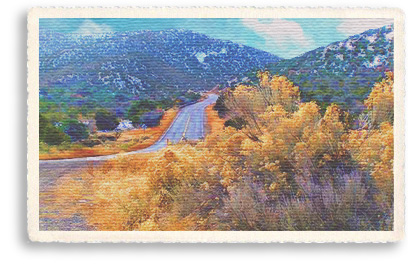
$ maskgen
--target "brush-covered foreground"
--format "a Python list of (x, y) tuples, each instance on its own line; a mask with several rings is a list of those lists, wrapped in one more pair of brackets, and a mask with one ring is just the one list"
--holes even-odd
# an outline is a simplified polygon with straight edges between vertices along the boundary
[[(393, 75), (389, 72), (383, 81), (375, 85), (365, 103), (366, 111), (355, 120), (335, 105), (330, 105), (323, 114), (315, 102), (300, 103), (299, 89), (285, 77), (259, 73), (259, 86), (239, 86), (227, 93), (225, 103), (230, 111), (227, 115), (244, 121), (242, 129), (221, 126), (213, 110), (207, 110), (211, 132), (202, 142), (173, 145), (161, 151), (147, 155), (120, 158), (108, 161), (98, 168), (90, 168), (78, 176), (61, 181), (57, 188), (55, 205), (65, 206), (65, 214), (80, 213), (84, 215), (89, 226), (98, 230), (393, 230)], [(358, 128), (350, 125), (358, 123)]]

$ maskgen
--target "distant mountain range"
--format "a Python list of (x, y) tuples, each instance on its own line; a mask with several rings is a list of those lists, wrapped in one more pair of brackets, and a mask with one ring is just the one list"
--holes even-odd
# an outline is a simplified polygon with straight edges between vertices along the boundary
[(393, 71), (394, 41), (393, 26), (391, 25), (352, 36), (344, 40), (313, 50), (295, 58), (284, 60), (270, 53), (228, 41), (213, 39), (205, 35), (186, 30), (145, 31), (135, 32), (120, 32), (98, 35), (86, 35), (64, 34), (40, 30), (40, 96), (43, 100), (68, 103), (81, 106), (90, 102), (97, 105), (126, 105), (131, 99), (142, 98), (158, 99), (181, 96), (188, 91), (207, 91), (218, 85), (229, 86), (239, 83), (256, 82), (256, 70), (267, 69), (272, 74), (284, 75), (301, 88), (303, 100), (315, 100), (327, 105), (334, 102), (350, 107), (357, 111), (362, 108), (362, 101), (368, 94), (373, 84), (381, 79), (386, 71)]
[(120, 100), (133, 96), (150, 98), (154, 99), (183, 94), (188, 91), (208, 91), (224, 81), (243, 77), (247, 71), (266, 67), (265, 65), (279, 61), (279, 57), (260, 50), (228, 41), (224, 41), (210, 38), (205, 35), (184, 30), (120, 32), (98, 35), (81, 35), (56, 33), (42, 30), (40, 34), (40, 91), (42, 96), (51, 100), (52, 94), (63, 89), (65, 94), (69, 92), (80, 98), (110, 94), (120, 94)]

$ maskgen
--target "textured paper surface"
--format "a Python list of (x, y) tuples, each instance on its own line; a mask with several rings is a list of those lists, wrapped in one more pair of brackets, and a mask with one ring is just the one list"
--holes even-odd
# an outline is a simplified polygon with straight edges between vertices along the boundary
[[(368, 9), (352, 8), (340, 9), (318, 8), (314, 9), (276, 8), (204, 8), (33, 8), (28, 15), (28, 122), (28, 231), (31, 241), (50, 242), (390, 242), (399, 240), (403, 237), (404, 229), (404, 150), (405, 146), (404, 139), (404, 59), (405, 55), (404, 46), (404, 16), (401, 10), (393, 9)], [(41, 231), (39, 221), (39, 84), (39, 18), (390, 18), (394, 19), (394, 149), (394, 220), (393, 231)]]

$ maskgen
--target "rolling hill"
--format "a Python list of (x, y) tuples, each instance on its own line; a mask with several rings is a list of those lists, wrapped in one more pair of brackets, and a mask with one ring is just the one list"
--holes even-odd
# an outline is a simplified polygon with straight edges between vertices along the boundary
[(205, 35), (185, 30), (167, 30), (161, 31), (118, 32), (96, 35), (86, 35), (64, 34), (46, 31), (40, 31), (40, 96), (44, 100), (58, 102), (63, 102), (67, 104), (81, 106), (85, 104), (100, 104), (116, 106), (127, 102), (132, 99), (139, 98), (161, 99), (183, 95), (188, 91), (200, 92), (210, 90), (218, 84), (227, 80), (238, 79), (244, 76), (248, 71), (265, 67), (265, 65), (279, 61), (280, 58), (269, 53), (232, 42), (209, 38)]
[[(380, 80), (386, 71), (393, 71), (394, 63), (394, 36), (393, 25), (389, 25), (381, 28), (368, 30), (368, 31), (350, 37), (342, 41), (333, 43), (325, 47), (321, 47), (294, 58), (286, 60), (282, 60), (276, 63), (270, 64), (266, 68), (273, 74), (277, 74), (284, 75), (300, 87), (304, 101), (316, 100), (328, 104), (332, 102), (336, 102), (350, 108), (351, 111), (359, 111), (362, 107), (361, 102), (369, 93), (374, 83)], [(254, 80), (254, 72), (251, 79)]]

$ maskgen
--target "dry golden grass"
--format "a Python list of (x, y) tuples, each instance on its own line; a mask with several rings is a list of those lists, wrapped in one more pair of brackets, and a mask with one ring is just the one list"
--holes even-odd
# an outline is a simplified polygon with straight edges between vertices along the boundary
[(91, 163), (80, 172), (65, 175), (59, 178), (55, 184), (44, 192), (40, 193), (40, 202), (42, 209), (40, 213), (40, 218), (47, 218), (56, 220), (70, 218), (78, 214), (85, 217), (89, 227), (101, 230), (128, 230), (134, 228), (132, 221), (128, 216), (137, 216), (144, 220), (144, 215), (150, 216), (151, 213), (140, 212), (140, 216), (132, 211), (140, 209), (149, 210), (149, 207), (141, 207), (145, 200), (149, 199), (149, 188), (147, 184), (147, 179), (139, 172), (143, 172), (146, 162), (151, 158), (152, 154), (140, 154), (133, 156), (121, 157), (107, 161), (95, 166)]
[(157, 230), (168, 231), (195, 230), (209, 230), (208, 218), (202, 216), (209, 214), (207, 207), (219, 201), (211, 192), (218, 190), (214, 186), (220, 186), (217, 176), (208, 177), (209, 169), (205, 161), (207, 153), (199, 151), (191, 145), (185, 143), (172, 146), (153, 153), (119, 157), (97, 165), (90, 164), (81, 171), (66, 175), (58, 179), (56, 185), (40, 195), (42, 210), (39, 217), (57, 220), (71, 218), (79, 214), (85, 218), (88, 228), (100, 231)]
[[(115, 141), (107, 141), (100, 145), (89, 147), (78, 145), (65, 150), (55, 147), (51, 147), (48, 153), (40, 153), (39, 158), (41, 160), (48, 160), (63, 159), (98, 156), (108, 155), (139, 150), (150, 146), (155, 143), (170, 126), (177, 114), (178, 110), (172, 109), (166, 111), (158, 127), (148, 128), (145, 130), (141, 129), (137, 129), (123, 132), (121, 136)], [(106, 135), (107, 136), (114, 135), (113, 133), (97, 133), (96, 136)]]

